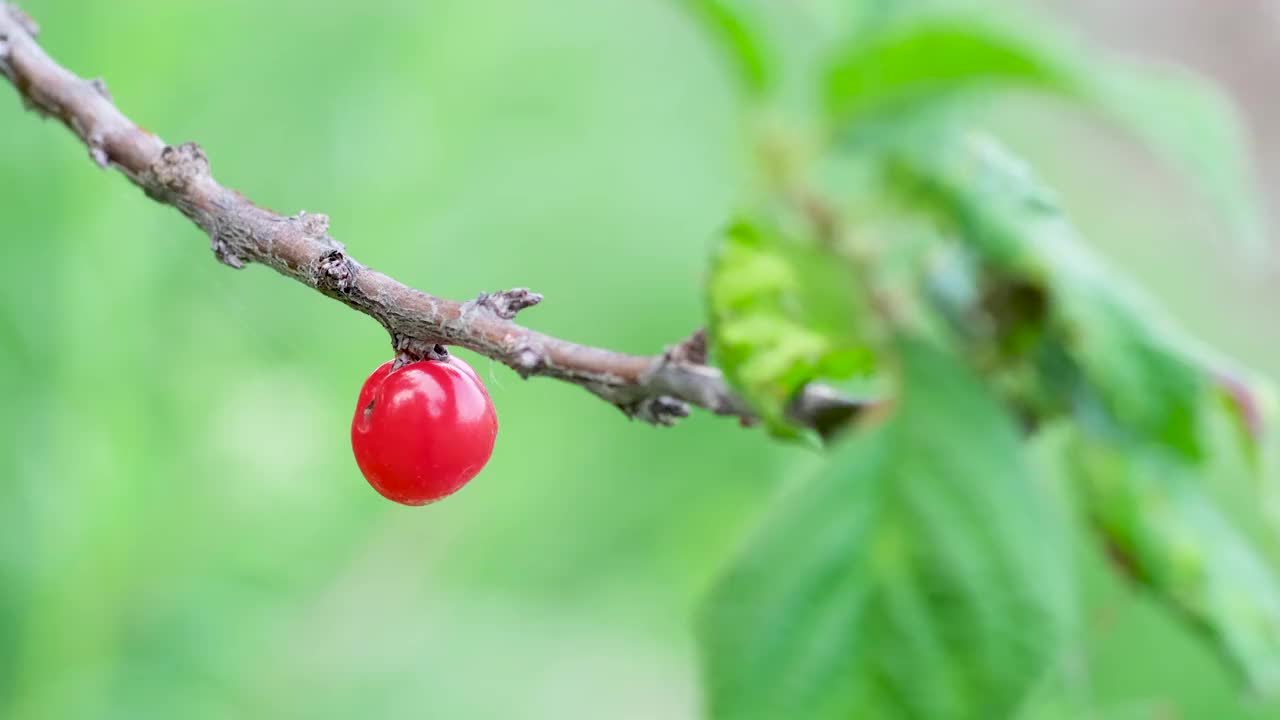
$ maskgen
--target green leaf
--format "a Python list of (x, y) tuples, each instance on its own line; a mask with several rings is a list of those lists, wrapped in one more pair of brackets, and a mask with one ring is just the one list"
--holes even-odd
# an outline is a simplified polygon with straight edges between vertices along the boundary
[(1280, 691), (1280, 582), (1264, 557), (1217, 507), (1206, 491), (1202, 475), (1214, 473), (1214, 465), (1195, 465), (1155, 447), (1107, 443), (1080, 434), (1065, 455), (1076, 480), (1081, 502), (1106, 544), (1115, 565), (1134, 580), (1164, 600), (1194, 626), (1204, 632), (1223, 656), (1237, 668), (1255, 690), (1268, 695)]
[(708, 285), (710, 332), (713, 352), (728, 378), (773, 430), (787, 434), (786, 408), (799, 389), (816, 378), (841, 379), (870, 373), (874, 363), (868, 339), (870, 321), (848, 265), (814, 242), (795, 238), (766, 223), (741, 220), (727, 230), (713, 262)]
[[(890, 178), (885, 187), (897, 193), (907, 208), (929, 212), (977, 254), (989, 275), (1002, 283), (1038, 287), (1047, 295), (1048, 309), (1045, 320), (1048, 341), (1055, 343), (1091, 387), (1106, 413), (1124, 430), (1177, 449), (1193, 459), (1201, 452), (1196, 436), (1198, 403), (1214, 380), (1200, 345), (1175, 329), (1160, 310), (1122, 278), (1115, 276), (1094, 256), (1027, 168), (988, 139), (975, 138), (936, 146), (905, 148), (890, 160)], [(1070, 391), (1071, 377), (1046, 383)]]
[(1256, 251), (1264, 239), (1261, 204), (1246, 154), (1241, 125), (1229, 103), (1210, 85), (1186, 73), (1118, 62), (1095, 62), (1091, 53), (1047, 34), (1043, 29), (993, 23), (981, 15), (946, 15), (918, 14), (869, 37), (863, 37), (832, 61), (827, 81), (827, 105), (837, 127), (850, 131), (886, 120), (897, 126), (982, 91), (1020, 89), (1051, 93), (1093, 107), (1134, 133), (1197, 184), (1199, 190), (1229, 224), (1233, 235)]
[(737, 0), (689, 0), (688, 5), (697, 18), (712, 32), (721, 43), (737, 74), (748, 91), (758, 93), (766, 89), (773, 80), (773, 67), (780, 61), (773, 56), (764, 39), (764, 32), (758, 14), (751, 11), (747, 4)]
[(1073, 85), (1069, 64), (1024, 34), (1017, 34), (963, 17), (925, 15), (910, 22), (897, 23), (876, 35), (863, 37), (832, 62), (827, 81), (827, 103), (829, 112), (843, 126), (855, 125), (886, 113), (916, 112), (950, 99), (947, 94), (1019, 85), (1067, 93)]
[(1050, 367), (1034, 353), (1020, 360), (1037, 366), (1041, 386), (1058, 395), (1060, 414), (1073, 418), (1080, 439), (1066, 455), (1094, 524), (1123, 567), (1192, 625), (1201, 629), (1258, 690), (1280, 690), (1280, 599), (1270, 567), (1245, 535), (1217, 509), (1214, 496), (1235, 488), (1245, 490), (1245, 506), (1275, 506), (1276, 481), (1265, 473), (1266, 429), (1263, 414), (1269, 393), (1259, 382), (1223, 372), (1224, 364), (1174, 328), (1150, 302), (1093, 257), (1027, 169), (988, 142), (968, 142), (929, 152), (914, 150), (898, 155), (889, 186), (904, 194), (908, 207), (927, 208), (979, 257), (990, 281), (1037, 284), (1049, 295), (1041, 351), (1061, 360)]
[(1028, 468), (1017, 430), (997, 402), (958, 360), (919, 343), (907, 342), (900, 349), (902, 396), (890, 420), (837, 448), (826, 470), (784, 499), (713, 592), (700, 626), (713, 717), (719, 720), (832, 719), (865, 718), (983, 720), (1008, 716), (1054, 660), (1071, 622), (1073, 592), (1058, 518)]
[(822, 74), (817, 65), (825, 49), (842, 41), (849, 29), (866, 15), (863, 0), (853, 3), (843, 0), (806, 0), (800, 3), (789, 0), (683, 0), (693, 17), (714, 39), (749, 96), (766, 97), (775, 104), (791, 93), (814, 100), (815, 78)]

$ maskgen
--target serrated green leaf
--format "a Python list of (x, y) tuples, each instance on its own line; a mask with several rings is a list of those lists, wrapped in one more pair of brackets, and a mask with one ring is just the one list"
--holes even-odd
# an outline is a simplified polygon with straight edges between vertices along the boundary
[(785, 499), (714, 591), (700, 625), (712, 715), (717, 720), (892, 718), (896, 720), (947, 718), (955, 720), (1007, 717), (1050, 664), (1071, 621), (1073, 591), (1058, 518), (1028, 470), (1016, 428), (982, 383), (956, 360), (917, 342), (901, 346), (903, 395), (891, 419), (836, 449), (827, 469)]
[(889, 119), (899, 125), (981, 91), (1021, 89), (1054, 94), (1096, 109), (1134, 133), (1197, 184), (1198, 189), (1229, 224), (1233, 235), (1256, 251), (1263, 238), (1261, 204), (1247, 158), (1242, 126), (1229, 103), (1210, 85), (1184, 72), (1093, 60), (1093, 55), (1034, 27), (993, 23), (981, 14), (949, 15), (925, 12), (874, 35), (861, 38), (832, 62), (827, 81), (827, 105), (837, 127), (849, 131), (872, 121)]
[(1147, 299), (1093, 258), (1028, 170), (988, 142), (968, 142), (930, 153), (910, 151), (899, 156), (890, 186), (911, 194), (910, 207), (928, 208), (976, 253), (992, 276), (1043, 286), (1050, 300), (1042, 341), (1064, 360), (1056, 369), (1041, 367), (1038, 382), (1060, 396), (1061, 414), (1069, 414), (1081, 439), (1066, 456), (1081, 484), (1083, 501), (1106, 542), (1128, 571), (1191, 624), (1202, 629), (1259, 690), (1280, 690), (1280, 590), (1261, 553), (1214, 507), (1213, 486), (1246, 486), (1257, 502), (1274, 506), (1275, 482), (1263, 474), (1263, 405), (1269, 394), (1258, 383), (1223, 373), (1222, 363), (1175, 329)]
[(785, 416), (788, 404), (802, 386), (816, 378), (841, 379), (871, 372), (874, 360), (867, 334), (868, 317), (853, 277), (845, 264), (827, 250), (801, 238), (794, 238), (764, 223), (742, 220), (727, 231), (713, 261), (708, 286), (709, 328), (713, 354), (726, 375), (773, 431), (785, 434), (792, 431)]

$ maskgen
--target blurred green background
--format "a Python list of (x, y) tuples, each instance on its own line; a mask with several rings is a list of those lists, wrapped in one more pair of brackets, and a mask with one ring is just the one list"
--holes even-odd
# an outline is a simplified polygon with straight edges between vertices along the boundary
[[(780, 484), (817, 464), (818, 457), (702, 414), (669, 431), (634, 423), (581, 390), (546, 380), (523, 381), (504, 367), (462, 352), (487, 381), (502, 423), (496, 452), (486, 472), (453, 499), (421, 509), (394, 506), (367, 488), (351, 457), (347, 435), (356, 392), (368, 372), (391, 353), (377, 324), (259, 266), (237, 273), (215, 263), (199, 230), (113, 175), (96, 171), (67, 130), (23, 112), (7, 85), (0, 94), (0, 398), (0, 719), (127, 718), (696, 718), (700, 699), (690, 626), (700, 595)], [(103, 75), (124, 112), (171, 142), (200, 141), (221, 181), (281, 213), (324, 212), (355, 257), (414, 286), (455, 298), (526, 285), (548, 297), (522, 321), (549, 333), (630, 352), (653, 353), (701, 324), (701, 279), (711, 236), (728, 215), (747, 172), (737, 100), (714, 50), (672, 0), (370, 0), (360, 3), (25, 0), (53, 57), (84, 76)], [(993, 107), (992, 122), (1042, 164), (1087, 232), (1204, 338), (1280, 378), (1280, 339), (1271, 327), (1272, 274), (1229, 252), (1185, 188), (1127, 142), (1053, 106), (1018, 100)], [(1107, 718), (1276, 717), (1243, 698), (1198, 642), (1112, 580), (1090, 586), (1088, 674)], [(1068, 12), (1089, 33), (1108, 26), (1106, 10)], [(1108, 41), (1123, 46), (1127, 31), (1118, 22)]]

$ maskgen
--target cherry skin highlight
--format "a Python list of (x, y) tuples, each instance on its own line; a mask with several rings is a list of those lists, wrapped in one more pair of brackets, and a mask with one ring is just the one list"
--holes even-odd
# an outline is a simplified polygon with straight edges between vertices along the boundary
[(423, 505), (453, 494), (480, 472), (491, 456), (497, 432), (497, 418), (492, 402), (477, 374), (461, 359), (451, 356), (445, 361), (427, 360), (411, 363), (393, 371), (390, 361), (376, 368), (365, 382), (359, 394), (351, 431), (353, 452), (361, 472), (374, 489), (389, 500), (408, 505)]

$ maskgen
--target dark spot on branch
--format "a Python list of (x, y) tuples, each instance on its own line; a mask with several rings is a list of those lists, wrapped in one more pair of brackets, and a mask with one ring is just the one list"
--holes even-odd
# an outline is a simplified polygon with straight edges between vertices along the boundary
[(793, 398), (787, 409), (787, 416), (794, 421), (808, 425), (818, 432), (825, 441), (830, 441), (861, 418), (866, 411), (882, 406), (883, 402), (868, 398), (860, 399), (848, 397), (827, 386), (816, 384), (809, 384)]
[(357, 269), (353, 261), (342, 250), (334, 250), (322, 257), (317, 266), (315, 279), (317, 287), (335, 289), (342, 293), (347, 293), (354, 289)]
[(856, 406), (829, 406), (815, 412), (811, 419), (814, 428), (824, 440), (831, 440), (852, 423), (858, 416), (863, 408)]
[(690, 411), (687, 403), (672, 397), (664, 396), (645, 398), (629, 405), (619, 405), (620, 409), (630, 418), (666, 427), (674, 426), (680, 419), (688, 417)]
[(477, 308), (485, 308), (501, 318), (509, 320), (514, 318), (522, 310), (540, 303), (544, 297), (540, 294), (532, 292), (526, 288), (516, 288), (509, 290), (492, 293), (482, 293), (470, 304)]

